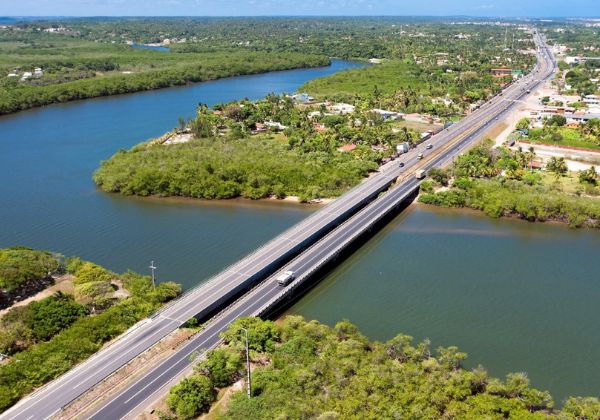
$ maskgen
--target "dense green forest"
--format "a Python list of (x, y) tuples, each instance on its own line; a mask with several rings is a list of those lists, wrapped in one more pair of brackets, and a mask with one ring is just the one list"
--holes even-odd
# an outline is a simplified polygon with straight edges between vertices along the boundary
[[(482, 145), (459, 157), (450, 170), (435, 169), (428, 172), (431, 180), (423, 183), (419, 201), (423, 203), (449, 207), (468, 207), (480, 210), (493, 217), (516, 216), (529, 221), (563, 221), (574, 227), (584, 226), (600, 227), (600, 196), (599, 178), (594, 168), (580, 172), (577, 178), (573, 179), (568, 173), (564, 158), (552, 158), (547, 165), (547, 173), (536, 172), (530, 168), (535, 156), (531, 151), (512, 152), (506, 149), (493, 150), (489, 141)], [(448, 187), (451, 182), (451, 188), (434, 192), (434, 187)]]
[(174, 50), (212, 52), (224, 49), (236, 49), (241, 47), (248, 50), (275, 52), (298, 52), (350, 59), (384, 58), (397, 59), (414, 59), (415, 54), (427, 57), (439, 52), (446, 52), (453, 56), (460, 54), (468, 61), (477, 60), (487, 61), (493, 59), (491, 52), (501, 52), (506, 46), (512, 49), (501, 54), (512, 60), (520, 60), (517, 50), (532, 47), (533, 43), (530, 37), (523, 37), (518, 23), (508, 23), (508, 33), (505, 26), (485, 24), (475, 19), (470, 22), (466, 19), (447, 19), (404, 17), (330, 17), (326, 18), (310, 17), (297, 18), (287, 17), (243, 18), (200, 18), (186, 18), (74, 19), (62, 21), (27, 23), (26, 27), (64, 27), (73, 31), (83, 38), (95, 41), (123, 43), (129, 41), (140, 43), (160, 43), (169, 40), (169, 47)]
[[(59, 292), (49, 297), (12, 308), (0, 318), (0, 353), (7, 357), (0, 365), (0, 412), (5, 410), (31, 391), (64, 373), (100, 349), (102, 345), (125, 331), (138, 321), (154, 312), (164, 303), (176, 297), (181, 291), (180, 285), (170, 282), (164, 282), (153, 288), (151, 278), (130, 272), (120, 275), (111, 272), (97, 265), (73, 257), (60, 262), (59, 270), (73, 276), (75, 295)], [(22, 262), (13, 254), (11, 263), (20, 270), (32, 265), (29, 256), (21, 254)], [(36, 250), (42, 255), (48, 254)]]
[(105, 191), (139, 195), (181, 196), (210, 199), (222, 199), (242, 196), (253, 199), (265, 198), (274, 195), (281, 198), (288, 196), (298, 196), (305, 201), (316, 198), (337, 196), (360, 181), (369, 171), (376, 168), (376, 164), (356, 160), (353, 156), (339, 153), (332, 155), (322, 152), (303, 153), (295, 149), (290, 150), (287, 145), (268, 136), (258, 136), (243, 139), (219, 138), (196, 139), (181, 145), (140, 145), (127, 152), (121, 151), (104, 163), (94, 176), (95, 183)]
[(600, 401), (594, 397), (568, 399), (561, 410), (553, 409), (554, 401), (549, 393), (532, 388), (525, 373), (508, 374), (505, 381), (490, 377), (482, 366), (468, 371), (461, 366), (467, 355), (454, 347), (432, 349), (430, 342), (413, 343), (412, 337), (401, 334), (384, 343), (370, 341), (358, 331), (357, 327), (346, 321), (340, 322), (332, 328), (313, 321), (308, 322), (297, 316), (291, 316), (278, 323), (252, 318), (238, 319), (223, 336), (226, 345), (210, 352), (207, 358), (195, 367), (195, 373), (172, 388), (166, 402), (172, 413), (160, 413), (166, 417), (173, 415), (180, 419), (194, 418), (207, 411), (216, 398), (218, 389), (225, 387), (244, 377), (244, 336), (241, 328), (247, 328), (252, 364), (252, 398), (248, 399), (244, 390), (235, 392), (231, 399), (219, 407), (214, 417), (228, 419), (279, 419), (283, 418), (358, 419), (406, 418), (425, 419), (496, 419), (507, 418), (530, 419), (595, 419), (600, 417)]
[[(326, 57), (284, 52), (273, 54), (249, 51), (235, 51), (203, 53), (173, 53), (134, 49), (125, 45), (101, 44), (56, 34), (0, 31), (0, 74), (0, 100), (0, 114), (8, 113), (53, 103), (155, 89), (233, 76), (296, 68), (321, 66), (330, 63)], [(33, 72), (35, 68), (40, 68), (43, 74), (23, 80), (19, 78), (26, 72)], [(8, 72), (17, 76), (7, 77)]]
[[(179, 19), (144, 18), (121, 19), (99, 18), (25, 22), (0, 28), (0, 113), (7, 113), (51, 103), (159, 88), (223, 77), (277, 70), (324, 65), (333, 57), (358, 59), (385, 58), (420, 66), (427, 71), (438, 66), (440, 71), (474, 71), (481, 77), (488, 75), (489, 67), (508, 65), (526, 71), (534, 64), (534, 56), (521, 53), (533, 46), (531, 37), (515, 24), (510, 25), (511, 44), (508, 49), (506, 28), (492, 25), (450, 24), (436, 20), (370, 19), (309, 18)], [(167, 44), (171, 52), (152, 51), (132, 48), (128, 45), (135, 42)], [(461, 73), (464, 83), (477, 83), (477, 78)], [(439, 74), (426, 83), (438, 85)], [(38, 67), (41, 73), (31, 74)]]

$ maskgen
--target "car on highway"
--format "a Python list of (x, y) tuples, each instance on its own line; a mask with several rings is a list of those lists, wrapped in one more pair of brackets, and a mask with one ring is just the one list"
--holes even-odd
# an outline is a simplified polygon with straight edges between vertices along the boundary
[(418, 160), (423, 159), (423, 153), (419, 153), (417, 156), (417, 158)]
[(404, 165), (404, 162), (400, 162), (399, 165), (399, 167), (404, 167), (405, 163)]
[(294, 271), (285, 271), (276, 278), (277, 283), (281, 286), (286, 286), (294, 280), (296, 276)]
[(428, 144), (426, 147), (426, 149), (430, 150), (431, 148), (432, 150), (433, 146), (432, 144)]

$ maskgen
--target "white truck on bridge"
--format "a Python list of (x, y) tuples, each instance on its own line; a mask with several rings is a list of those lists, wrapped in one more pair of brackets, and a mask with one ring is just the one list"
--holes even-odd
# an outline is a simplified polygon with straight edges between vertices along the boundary
[(277, 282), (280, 286), (286, 286), (292, 281), (295, 279), (295, 273), (292, 271), (285, 271), (276, 278)]

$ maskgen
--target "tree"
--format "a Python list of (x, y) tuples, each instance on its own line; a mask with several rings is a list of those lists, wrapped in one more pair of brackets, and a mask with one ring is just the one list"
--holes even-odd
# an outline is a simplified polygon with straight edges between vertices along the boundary
[(567, 118), (562, 115), (554, 115), (545, 121), (548, 126), (554, 126), (561, 127), (565, 125), (566, 125), (567, 120), (565, 119)]
[(568, 167), (564, 158), (562, 157), (559, 158), (555, 157), (551, 157), (547, 163), (547, 170), (554, 173), (558, 176), (560, 176), (566, 174), (568, 170)]
[(107, 282), (115, 278), (114, 274), (102, 267), (90, 262), (85, 262), (78, 268), (75, 274), (75, 284), (82, 284), (90, 282)]
[(76, 303), (72, 296), (58, 292), (53, 296), (31, 303), (28, 307), (28, 312), (25, 323), (31, 330), (36, 341), (46, 341), (62, 330), (68, 327), (79, 318), (88, 314), (87, 309), (83, 306)]
[(432, 179), (439, 184), (443, 186), (447, 186), (450, 176), (447, 170), (440, 168), (433, 168), (428, 171), (428, 176)]
[(49, 252), (33, 250), (25, 247), (12, 247), (14, 248), (0, 249), (0, 288), (10, 292), (29, 283), (44, 279), (59, 269), (60, 265), (57, 257)]
[(585, 183), (593, 185), (596, 185), (598, 181), (598, 174), (594, 166), (591, 166), (589, 169), (580, 171), (579, 176), (579, 182), (581, 183)]
[(227, 349), (214, 349), (207, 356), (197, 367), (198, 371), (210, 378), (214, 386), (219, 387), (224, 387), (232, 384), (243, 366), (242, 360), (238, 352)]
[(175, 412), (179, 419), (189, 419), (194, 418), (208, 410), (216, 395), (213, 385), (208, 377), (200, 375), (196, 375), (189, 378), (185, 378), (171, 389), (167, 398), (167, 404), (171, 410)]
[(248, 330), (249, 345), (250, 349), (257, 351), (264, 351), (268, 349), (272, 349), (279, 335), (279, 331), (276, 326), (272, 321), (263, 321), (258, 318), (250, 317), (252, 318), (239, 318), (233, 322), (228, 330), (221, 334), (225, 342), (232, 343), (237, 347), (243, 347), (245, 340), (242, 327)]
[(523, 118), (519, 120), (516, 126), (516, 129), (520, 130), (524, 130), (529, 128), (530, 124), (529, 120), (527, 118)]

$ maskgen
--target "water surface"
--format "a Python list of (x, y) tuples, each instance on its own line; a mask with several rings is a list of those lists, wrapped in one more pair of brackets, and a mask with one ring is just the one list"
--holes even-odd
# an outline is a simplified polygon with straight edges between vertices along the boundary
[(128, 148), (146, 139), (158, 136), (176, 125), (178, 116), (192, 116), (198, 103), (214, 104), (242, 98), (258, 99), (269, 93), (293, 92), (306, 81), (362, 64), (337, 60), (329, 67), (285, 71), (217, 80), (188, 86), (53, 105), (0, 117), (0, 247), (19, 245), (52, 250), (69, 255), (79, 255), (120, 272), (130, 268), (145, 273), (151, 259), (156, 261), (160, 278), (177, 280), (189, 288), (308, 215), (315, 208), (289, 205), (258, 206), (179, 202), (136, 199), (103, 193), (96, 189), (90, 177), (102, 159), (107, 159), (120, 148)]
[(345, 318), (356, 324), (370, 338), (385, 341), (402, 332), (413, 336), (416, 340), (431, 339), (433, 347), (455, 345), (469, 354), (468, 367), (484, 365), (492, 375), (500, 377), (515, 371), (527, 372), (534, 386), (551, 391), (558, 403), (568, 395), (600, 395), (600, 264), (598, 260), (600, 237), (597, 231), (570, 229), (563, 225), (535, 224), (515, 220), (491, 219), (478, 212), (434, 209), (430, 207), (412, 206), (313, 289), (288, 312), (331, 324)]

